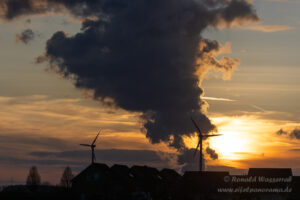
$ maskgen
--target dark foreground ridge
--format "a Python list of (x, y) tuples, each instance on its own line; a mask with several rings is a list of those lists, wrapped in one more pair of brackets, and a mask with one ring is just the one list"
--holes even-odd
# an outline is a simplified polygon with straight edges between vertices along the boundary
[(38, 199), (44, 200), (57, 199), (104, 200), (184, 200), (248, 200), (252, 199), (269, 200), (273, 199), (300, 200), (300, 177), (292, 175), (292, 170), (288, 168), (250, 168), (247, 175), (230, 175), (229, 172), (211, 171), (198, 172), (194, 171), (185, 172), (183, 176), (171, 169), (163, 169), (159, 171), (158, 169), (146, 166), (134, 166), (130, 168), (124, 165), (113, 165), (111, 168), (104, 164), (97, 163), (93, 163), (72, 179), (72, 188), (68, 189), (56, 186), (38, 186), (34, 187), (22, 186), (7, 186), (0, 194), (0, 199)]

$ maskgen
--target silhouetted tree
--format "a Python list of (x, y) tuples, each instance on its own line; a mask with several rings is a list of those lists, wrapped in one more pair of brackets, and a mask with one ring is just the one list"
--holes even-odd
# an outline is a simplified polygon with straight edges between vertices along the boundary
[(32, 166), (30, 169), (26, 182), (27, 185), (30, 186), (35, 186), (40, 185), (41, 181), (41, 179), (36, 166)]
[(71, 188), (72, 183), (71, 181), (73, 178), (73, 176), (71, 168), (68, 166), (67, 166), (64, 171), (62, 176), (61, 179), (60, 185), (63, 187), (67, 188)]

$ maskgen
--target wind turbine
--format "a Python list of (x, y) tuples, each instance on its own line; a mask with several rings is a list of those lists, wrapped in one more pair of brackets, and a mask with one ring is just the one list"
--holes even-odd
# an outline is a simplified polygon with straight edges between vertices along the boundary
[(92, 153), (92, 164), (95, 163), (96, 159), (95, 155), (94, 150), (96, 146), (95, 143), (100, 133), (100, 129), (97, 135), (93, 141), (90, 145), (88, 144), (79, 144), (82, 146), (86, 146), (91, 147)]
[(222, 134), (216, 134), (208, 135), (202, 134), (201, 130), (200, 129), (196, 123), (193, 119), (192, 117), (191, 119), (196, 128), (199, 133), (198, 138), (199, 136), (199, 141), (194, 153), (194, 158), (196, 154), (199, 146), (200, 146), (200, 154), (199, 167), (199, 171), (201, 172), (203, 171), (202, 166), (202, 161), (204, 160), (202, 160), (204, 156), (203, 155), (203, 139), (210, 137), (219, 136)]

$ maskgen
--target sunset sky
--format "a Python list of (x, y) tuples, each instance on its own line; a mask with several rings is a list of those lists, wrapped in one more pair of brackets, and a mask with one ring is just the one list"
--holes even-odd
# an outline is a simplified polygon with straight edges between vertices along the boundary
[[(208, 47), (210, 43), (202, 40), (198, 43), (201, 54), (198, 59), (188, 61), (189, 55), (188, 44), (180, 49), (186, 57), (171, 59), (174, 55), (163, 52), (169, 49), (170, 45), (161, 50), (164, 57), (152, 52), (139, 53), (135, 61), (129, 52), (136, 52), (130, 48), (124, 47), (122, 38), (117, 36), (103, 36), (108, 44), (127, 54), (123, 57), (114, 56), (112, 61), (108, 58), (102, 61), (99, 56), (99, 65), (93, 63), (97, 56), (89, 56), (90, 52), (109, 52), (114, 50), (103, 48), (96, 49), (93, 40), (90, 44), (82, 44), (80, 39), (67, 39), (79, 33), (87, 33), (87, 29), (80, 29), (86, 20), (92, 23), (98, 23), (99, 14), (91, 15), (80, 14), (80, 6), (75, 8), (69, 5), (54, 5), (55, 9), (35, 11), (45, 6), (51, 6), (56, 1), (39, 0), (32, 12), (25, 12), (28, 7), (20, 8), (14, 7), (22, 11), (15, 15), (8, 15), (7, 4), (8, 0), (0, 0), (0, 168), (0, 185), (24, 183), (30, 166), (37, 165), (43, 182), (58, 183), (64, 168), (69, 165), (76, 175), (90, 163), (90, 150), (78, 144), (90, 143), (101, 128), (101, 133), (97, 143), (96, 154), (97, 162), (109, 164), (146, 165), (160, 168), (167, 167), (180, 171), (197, 169), (197, 160), (190, 157), (189, 150), (193, 151), (197, 144), (196, 130), (188, 116), (175, 118), (174, 115), (191, 113), (206, 133), (212, 129), (196, 119), (206, 115), (216, 127), (214, 131), (224, 135), (206, 140), (204, 150), (208, 146), (218, 154), (217, 160), (205, 153), (206, 170), (227, 170), (233, 173), (244, 173), (249, 167), (283, 167), (292, 168), (294, 174), (300, 175), (300, 66), (300, 39), (300, 0), (275, 0), (231, 1), (242, 2), (252, 7), (258, 18), (248, 15), (244, 18), (238, 14), (233, 21), (226, 22), (226, 17), (217, 22), (208, 22), (197, 34), (202, 38), (219, 41), (219, 49), (212, 49), (205, 53), (201, 46)], [(184, 112), (185, 107), (177, 110), (170, 106), (165, 110), (163, 102), (167, 101), (175, 107), (189, 101), (189, 92), (182, 92), (177, 96), (164, 97), (164, 85), (153, 83), (145, 88), (149, 102), (142, 98), (144, 91), (136, 92), (118, 87), (113, 84), (129, 87), (125, 78), (134, 77), (125, 70), (136, 65), (149, 74), (154, 74), (153, 79), (162, 84), (170, 80), (168, 74), (161, 75), (152, 72), (152, 64), (163, 65), (170, 62), (178, 68), (170, 68), (170, 74), (179, 69), (180, 73), (186, 75), (184, 64), (191, 62), (200, 66), (195, 73), (199, 81), (192, 89), (203, 88), (201, 111)], [(116, 72), (118, 79), (104, 79), (96, 83), (83, 81), (92, 76), (85, 64), (96, 68), (119, 59), (120, 70)], [(170, 119), (168, 126), (152, 123), (151, 128), (147, 128), (152, 119)], [(141, 40), (128, 39), (131, 47), (148, 44)], [(51, 66), (51, 59), (59, 57), (69, 61), (60, 66), (59, 62)], [(193, 18), (193, 13), (183, 15), (178, 11), (177, 20)], [(182, 138), (184, 146), (176, 147), (176, 134)], [(165, 5), (158, 9), (163, 13), (168, 9), (175, 10), (176, 6), (172, 4), (169, 8)], [(81, 57), (77, 55), (75, 41), (77, 46), (87, 53)], [(159, 117), (147, 118), (151, 111), (161, 113)], [(184, 31), (198, 29), (192, 24), (181, 29)], [(24, 30), (31, 30), (31, 36), (23, 37)], [(184, 44), (174, 40), (174, 49)], [(59, 31), (63, 31), (65, 35), (51, 36)], [(128, 34), (112, 29), (110, 33)], [(165, 14), (153, 14), (158, 20)], [(228, 63), (222, 60), (223, 55), (230, 59)], [(76, 75), (84, 77), (77, 83)], [(146, 9), (141, 4), (134, 9)], [(211, 59), (218, 59), (219, 63), (213, 64)], [(147, 39), (152, 32), (143, 33)], [(117, 101), (116, 105), (109, 106), (111, 102)], [(175, 79), (174, 85), (180, 85), (181, 77), (177, 84)], [(146, 78), (137, 79), (144, 83)], [(156, 106), (148, 106), (154, 101)], [(137, 17), (142, 11), (131, 17)], [(141, 82), (136, 81), (137, 88)], [(190, 90), (196, 94), (200, 91)], [(106, 100), (104, 105), (100, 98)], [(65, 76), (66, 69), (70, 74)], [(168, 28), (168, 22), (163, 26)], [(75, 50), (76, 54), (69, 56)], [(112, 93), (108, 88), (114, 88)], [(227, 69), (228, 64), (233, 68)], [(194, 0), (199, 3), (203, 0)], [(149, 55), (149, 60), (144, 59)]]

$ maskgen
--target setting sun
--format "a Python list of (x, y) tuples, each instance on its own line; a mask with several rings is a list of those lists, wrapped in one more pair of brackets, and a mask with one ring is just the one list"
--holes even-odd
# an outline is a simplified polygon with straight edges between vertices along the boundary
[(250, 143), (245, 133), (237, 132), (223, 131), (218, 132), (223, 135), (219, 137), (211, 138), (209, 142), (211, 147), (217, 151), (221, 159), (228, 159), (232, 160), (239, 159), (244, 156), (241, 154), (235, 154), (238, 153), (242, 153), (251, 151)]
[[(208, 146), (216, 151), (218, 155), (220, 163), (232, 163), (233, 160), (236, 166), (240, 160), (244, 160), (257, 158), (262, 156), (279, 155), (281, 150), (274, 148), (275, 142), (278, 139), (273, 135), (268, 134), (274, 132), (280, 124), (274, 124), (269, 121), (265, 121), (261, 119), (258, 119), (252, 116), (244, 116), (242, 117), (212, 117), (212, 121), (217, 125), (218, 129), (218, 134), (222, 135), (217, 137), (212, 137), (204, 141), (204, 153), (205, 155), (205, 150)], [(196, 133), (193, 137), (185, 137), (184, 140), (186, 146), (191, 149), (196, 148), (198, 141), (198, 137)], [(211, 160), (207, 154), (206, 159), (209, 163)], [(272, 145), (269, 141), (273, 141)], [(285, 145), (289, 146), (289, 144), (285, 144)]]
[[(213, 118), (213, 120), (218, 126), (218, 134), (222, 135), (217, 137), (212, 137), (206, 140), (204, 147), (210, 146), (211, 148), (216, 150), (221, 160), (235, 160), (244, 159), (248, 156), (256, 151), (253, 147), (253, 138), (251, 135), (252, 130), (248, 127), (251, 126), (251, 120), (247, 118), (248, 122), (244, 119), (240, 119), (228, 118), (221, 117), (219, 118)], [(198, 137), (199, 136), (195, 135), (189, 139), (188, 137), (184, 138), (185, 144), (190, 148), (196, 148), (198, 141)]]

